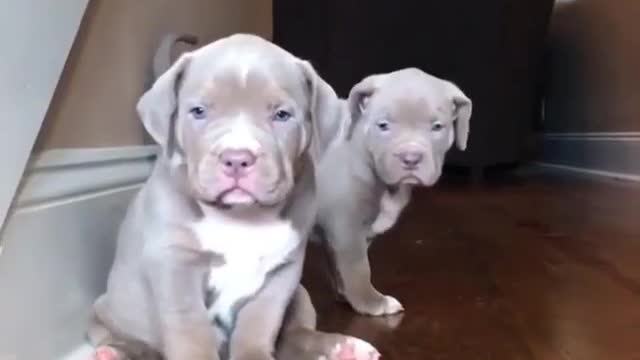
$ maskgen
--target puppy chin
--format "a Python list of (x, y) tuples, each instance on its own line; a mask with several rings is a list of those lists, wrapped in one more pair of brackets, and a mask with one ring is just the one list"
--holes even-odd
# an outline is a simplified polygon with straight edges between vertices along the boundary
[(216, 202), (224, 207), (243, 208), (247, 208), (258, 207), (262, 208), (275, 206), (280, 203), (281, 203), (285, 194), (276, 190), (272, 192), (259, 189), (249, 189), (241, 187), (236, 187), (219, 194)]
[(205, 206), (224, 209), (227, 209), (238, 206), (251, 206), (257, 203), (257, 198), (245, 190), (238, 188), (229, 188), (226, 190), (220, 191), (220, 190), (205, 192), (199, 192), (196, 197), (199, 203)]
[(397, 186), (400, 185), (422, 186), (426, 187), (433, 186), (437, 181), (439, 176), (421, 176), (411, 173), (407, 173), (394, 179), (394, 181), (389, 183), (389, 185)]
[(440, 175), (441, 174), (434, 174), (426, 177), (422, 180), (420, 185), (426, 187), (430, 187), (436, 184), (439, 179)]
[(422, 185), (424, 182), (420, 179), (417, 177), (410, 175), (408, 176), (403, 178), (397, 183), (400, 185)]
[(257, 202), (255, 197), (251, 194), (243, 189), (236, 188), (222, 194), (219, 198), (221, 204), (228, 206), (249, 206), (254, 204)]

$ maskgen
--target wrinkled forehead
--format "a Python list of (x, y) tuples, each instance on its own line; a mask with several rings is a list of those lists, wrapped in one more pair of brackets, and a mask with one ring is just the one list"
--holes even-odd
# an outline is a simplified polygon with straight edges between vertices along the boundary
[(387, 113), (393, 117), (397, 121), (432, 121), (441, 117), (441, 116), (450, 114), (453, 109), (453, 105), (449, 98), (443, 82), (436, 79), (402, 76), (404, 77), (391, 77), (383, 80), (378, 89), (371, 98), (370, 105), (372, 109), (377, 112)]
[(210, 48), (204, 48), (195, 52), (183, 80), (182, 92), (188, 96), (199, 98), (206, 101), (215, 98), (227, 104), (241, 105), (248, 102), (271, 102), (275, 104), (289, 98), (302, 106), (306, 106), (305, 86), (302, 74), (302, 70), (295, 58), (281, 49), (267, 46), (246, 44), (239, 46), (222, 46)]

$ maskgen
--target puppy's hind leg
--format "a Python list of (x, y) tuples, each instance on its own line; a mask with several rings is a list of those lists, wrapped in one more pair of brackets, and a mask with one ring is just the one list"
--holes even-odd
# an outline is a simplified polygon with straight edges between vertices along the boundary
[(89, 323), (89, 328), (87, 334), (90, 344), (96, 349), (92, 355), (88, 360), (123, 360), (127, 359), (109, 344), (115, 343), (112, 333), (104, 324), (100, 318), (100, 313), (103, 312), (105, 305), (105, 300), (104, 295), (98, 298), (95, 302)]
[(86, 360), (125, 360), (126, 358), (113, 347), (109, 345), (113, 342), (110, 332), (103, 325), (92, 319), (88, 335), (91, 343), (95, 349), (92, 355)]
[(88, 360), (163, 360), (164, 358), (161, 354), (142, 342), (131, 340), (120, 340), (112, 336), (104, 326), (97, 324), (93, 324), (90, 332), (100, 332), (106, 335), (101, 343), (95, 345), (95, 350)]
[(96, 300), (90, 321), (87, 336), (90, 343), (95, 349), (94, 353), (86, 360), (162, 360), (164, 359), (160, 353), (154, 350), (149, 346), (139, 341), (119, 339), (108, 327), (101, 319), (100, 314), (104, 312), (105, 300), (103, 296)]
[(370, 344), (363, 340), (353, 337), (341, 334), (321, 332), (316, 330), (316, 312), (308, 293), (304, 287), (299, 286), (289, 306), (278, 342), (276, 358), (280, 360), (378, 360), (380, 356), (379, 352)]

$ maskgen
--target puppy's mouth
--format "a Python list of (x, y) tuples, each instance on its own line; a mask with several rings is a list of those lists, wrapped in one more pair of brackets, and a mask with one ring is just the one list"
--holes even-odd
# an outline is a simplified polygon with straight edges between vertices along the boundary
[(203, 205), (210, 207), (224, 208), (237, 207), (273, 207), (280, 203), (284, 194), (282, 179), (258, 179), (249, 177), (234, 179), (224, 176), (212, 177), (198, 178), (194, 188), (195, 195)]
[(218, 191), (206, 193), (205, 191), (198, 194), (198, 201), (204, 205), (211, 207), (224, 208), (229, 208), (235, 206), (250, 206), (260, 202), (256, 195), (252, 192), (241, 186), (235, 184)]
[(220, 193), (218, 197), (218, 202), (224, 205), (251, 205), (257, 202), (256, 196), (251, 192), (241, 187), (236, 185), (231, 188)]
[(275, 206), (278, 202), (277, 195), (276, 197), (277, 187), (270, 188), (263, 193), (259, 192), (256, 193), (238, 184), (235, 184), (217, 193), (213, 198), (201, 199), (201, 202), (209, 206), (221, 208), (244, 207), (250, 207), (254, 206), (265, 207), (270, 207)]
[(412, 174), (404, 176), (398, 180), (398, 185), (402, 184), (403, 185), (423, 185), (424, 181), (418, 177)]

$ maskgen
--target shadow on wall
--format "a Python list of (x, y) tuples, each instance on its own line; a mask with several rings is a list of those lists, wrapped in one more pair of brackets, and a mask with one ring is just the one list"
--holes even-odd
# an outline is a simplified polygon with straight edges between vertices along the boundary
[(198, 35), (203, 44), (236, 32), (255, 33), (270, 39), (272, 35), (271, 0), (185, 0), (181, 1), (163, 0), (93, 0), (89, 5), (49, 111), (35, 149), (36, 152), (57, 148), (105, 147), (150, 144), (135, 112), (135, 103), (145, 88), (150, 76), (151, 57), (162, 36), (169, 32), (186, 32)]

